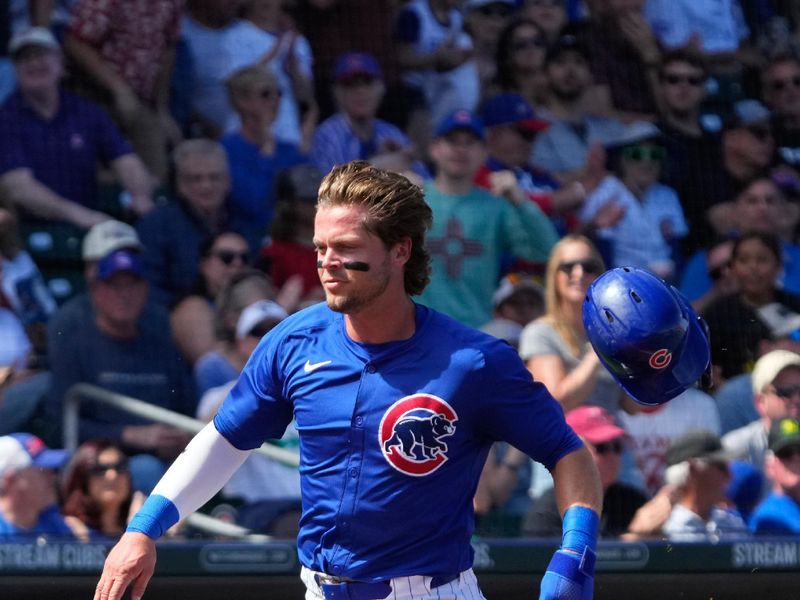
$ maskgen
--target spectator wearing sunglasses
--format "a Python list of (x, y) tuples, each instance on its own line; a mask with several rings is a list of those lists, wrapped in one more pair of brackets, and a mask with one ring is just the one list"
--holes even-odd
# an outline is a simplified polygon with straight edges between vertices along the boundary
[(541, 106), (547, 95), (547, 87), (543, 71), (545, 55), (548, 43), (545, 33), (538, 24), (528, 19), (518, 17), (511, 20), (501, 32), (498, 39), (496, 59), (497, 69), (495, 79), (486, 97), (503, 92), (511, 92), (521, 94), (531, 106)]
[[(773, 425), (787, 418), (796, 419), (800, 418), (800, 354), (788, 350), (778, 349), (767, 353), (757, 360), (752, 373), (752, 400), (759, 418), (751, 423), (729, 432), (722, 437), (722, 443), (731, 453), (732, 457), (749, 463), (760, 469), (764, 469), (769, 445), (769, 433)], [(764, 493), (768, 492), (773, 483), (769, 473), (765, 471), (766, 476)]]
[(536, 381), (544, 383), (566, 412), (583, 405), (599, 405), (613, 412), (619, 407), (622, 393), (605, 369), (601, 367), (598, 357), (588, 343), (581, 316), (582, 305), (589, 286), (605, 269), (603, 261), (595, 246), (586, 237), (570, 234), (561, 239), (553, 248), (547, 263), (545, 278), (545, 315), (525, 327), (520, 338), (519, 353)]
[(82, 530), (83, 538), (97, 536), (117, 538), (124, 532), (130, 518), (141, 506), (145, 498), (142, 493), (133, 489), (127, 455), (116, 443), (108, 439), (101, 438), (86, 441), (76, 449), (62, 476), (63, 513), (67, 522), (76, 531)]
[(750, 528), (755, 534), (774, 535), (800, 535), (800, 421), (796, 418), (784, 418), (774, 422), (768, 435), (769, 447), (765, 461), (765, 470), (768, 478), (773, 482), (770, 494), (757, 506), (750, 520)]
[(800, 173), (800, 59), (792, 53), (780, 53), (771, 58), (761, 72), (761, 98), (774, 115), (772, 123), (777, 163), (792, 168), (795, 179)]
[(215, 300), (222, 290), (226, 287), (233, 277), (244, 270), (250, 262), (251, 250), (245, 238), (236, 232), (224, 231), (205, 240), (201, 245), (198, 277), (191, 292), (178, 301), (170, 312), (170, 325), (174, 339), (180, 351), (189, 364), (194, 365), (198, 358), (210, 350), (215, 345), (214, 322), (214, 310)]
[(220, 142), (227, 153), (231, 184), (227, 205), (231, 220), (238, 224), (252, 248), (259, 247), (267, 236), (274, 212), (275, 196), (275, 180), (281, 171), (295, 165), (308, 162), (308, 158), (302, 154), (296, 143), (283, 140), (275, 134), (273, 126), (277, 118), (282, 92), (277, 78), (271, 71), (260, 66), (250, 66), (238, 70), (228, 77), (225, 83), (230, 103), (239, 118), (240, 127), (221, 136)]
[(675, 190), (658, 182), (666, 156), (666, 150), (660, 142), (662, 133), (651, 122), (635, 122), (628, 126), (620, 138), (606, 145), (611, 171), (588, 196), (579, 213), (582, 222), (593, 229), (593, 235), (605, 248), (612, 266), (631, 266), (648, 269), (667, 280), (674, 279), (681, 261), (680, 241), (688, 232), (682, 208)]
[(562, 187), (549, 173), (529, 162), (533, 145), (538, 135), (549, 127), (549, 123), (538, 117), (531, 106), (519, 93), (503, 93), (490, 98), (482, 108), (481, 115), (486, 131), (487, 160), (476, 176), (476, 184), (491, 191), (493, 179), (503, 174), (514, 177), (529, 200), (535, 202), (551, 220), (561, 235), (576, 224), (573, 210), (582, 204), (585, 198), (585, 189), (582, 185)]
[(710, 239), (711, 230), (706, 218), (706, 212), (713, 204), (730, 199), (719, 194), (726, 189), (726, 176), (723, 168), (722, 153), (722, 118), (717, 114), (704, 111), (703, 104), (706, 95), (707, 68), (699, 54), (684, 49), (677, 49), (664, 53), (658, 72), (657, 100), (659, 109), (656, 124), (662, 133), (661, 141), (666, 149), (670, 160), (663, 166), (661, 181), (677, 191), (689, 228), (688, 234), (683, 241), (683, 252), (687, 256), (704, 245)]
[(482, 100), (486, 98), (486, 93), (496, 76), (497, 66), (496, 56), (500, 34), (517, 12), (516, 0), (467, 0), (463, 5), (464, 9), (465, 29), (472, 38), (474, 47), (474, 58), (476, 63)]
[[(626, 532), (637, 510), (647, 502), (648, 498), (641, 490), (619, 481), (623, 452), (626, 442), (626, 432), (604, 408), (597, 406), (582, 406), (566, 413), (566, 421), (581, 438), (590, 452), (598, 470), (604, 494), (603, 501), (603, 513), (600, 530), (602, 536), (618, 536)], [(522, 528), (524, 535), (532, 537), (559, 537), (563, 528), (554, 490), (551, 488), (538, 498), (533, 507), (527, 515)]]

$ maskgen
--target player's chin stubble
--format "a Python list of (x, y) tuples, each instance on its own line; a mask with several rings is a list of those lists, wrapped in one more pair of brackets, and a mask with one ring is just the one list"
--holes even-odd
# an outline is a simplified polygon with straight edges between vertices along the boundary
[(355, 313), (367, 306), (387, 290), (390, 278), (387, 268), (381, 268), (376, 270), (369, 275), (370, 282), (362, 289), (347, 295), (333, 295), (326, 290), (326, 302), (329, 308), (334, 311), (346, 314)]

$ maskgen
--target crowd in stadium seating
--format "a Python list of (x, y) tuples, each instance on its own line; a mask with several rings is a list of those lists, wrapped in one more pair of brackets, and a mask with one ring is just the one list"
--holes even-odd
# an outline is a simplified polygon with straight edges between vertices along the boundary
[[(115, 536), (189, 438), (186, 433), (97, 403), (82, 406), (78, 449), (67, 463), (62, 425), (65, 395), (75, 383), (87, 383), (208, 421), (262, 335), (287, 315), (322, 299), (311, 240), (316, 190), (331, 166), (356, 159), (404, 174), (422, 187), (435, 217), (426, 242), (433, 259), (431, 283), (418, 300), (514, 345), (534, 378), (546, 384), (595, 458), (606, 494), (602, 534), (626, 539), (723, 540), (758, 534), (800, 534), (800, 7), (789, 0), (88, 0), (11, 0), (0, 11), (0, 535)], [(604, 371), (583, 330), (580, 309), (588, 287), (605, 269), (617, 266), (646, 267), (680, 289), (709, 323), (714, 379), (709, 389), (690, 389), (662, 407), (645, 407), (630, 400)], [(560, 536), (561, 527), (549, 473), (513, 448), (501, 443), (492, 448), (475, 499), (478, 531), (487, 535)], [(255, 455), (217, 497), (217, 514), (258, 531), (293, 535), (300, 490), (296, 470)], [(297, 431), (274, 443), (296, 450)]]

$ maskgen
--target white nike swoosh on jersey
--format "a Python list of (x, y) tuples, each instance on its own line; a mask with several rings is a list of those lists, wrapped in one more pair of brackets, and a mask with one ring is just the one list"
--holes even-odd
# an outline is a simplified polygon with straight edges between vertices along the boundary
[(307, 360), (303, 368), (304, 372), (307, 373), (313, 372), (315, 370), (329, 364), (333, 361), (328, 360), (315, 363), (311, 364), (309, 360)]

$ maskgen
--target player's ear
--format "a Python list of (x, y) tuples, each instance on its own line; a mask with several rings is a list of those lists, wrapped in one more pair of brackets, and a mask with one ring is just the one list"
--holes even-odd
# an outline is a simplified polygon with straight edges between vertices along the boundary
[(412, 247), (412, 242), (410, 237), (406, 237), (394, 245), (390, 253), (393, 260), (401, 264), (407, 263), (410, 258)]

